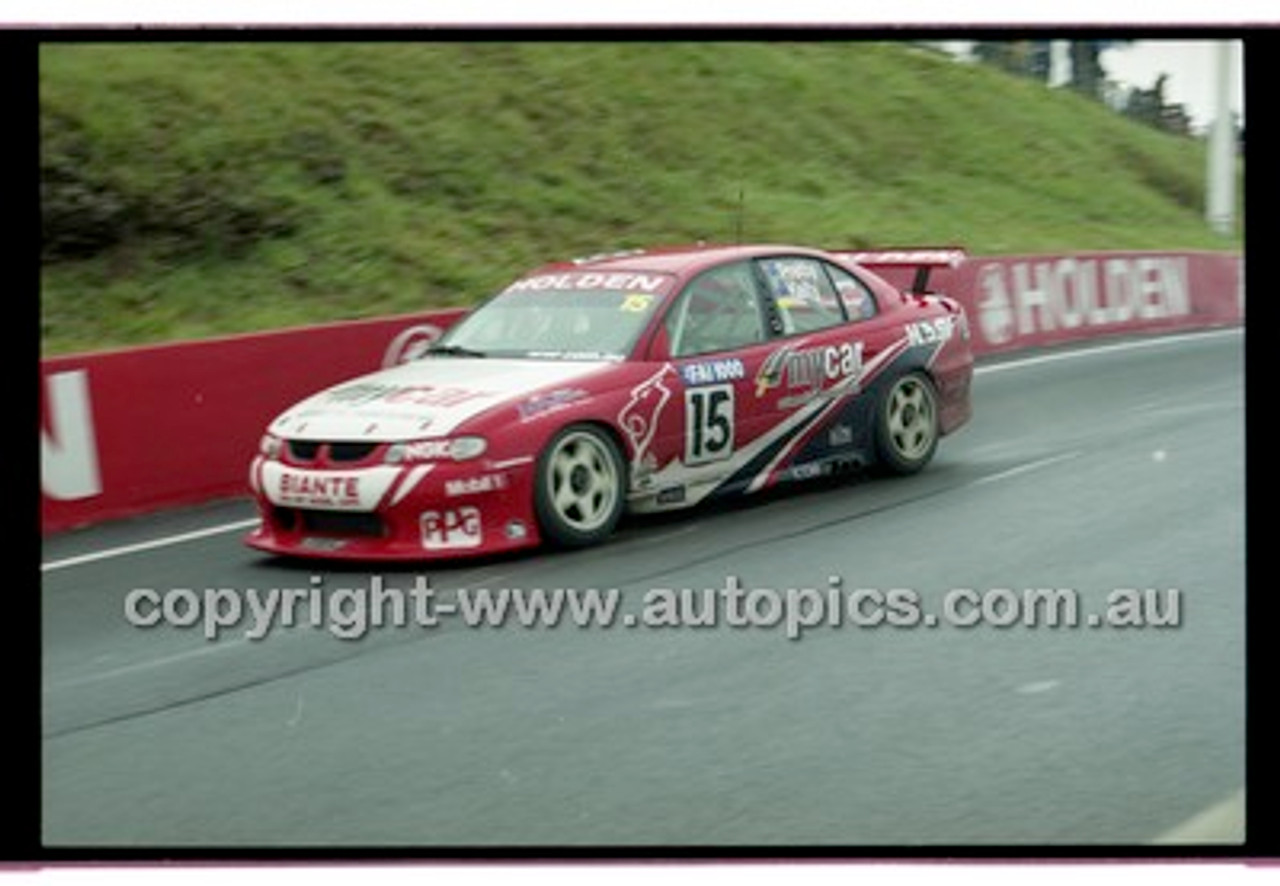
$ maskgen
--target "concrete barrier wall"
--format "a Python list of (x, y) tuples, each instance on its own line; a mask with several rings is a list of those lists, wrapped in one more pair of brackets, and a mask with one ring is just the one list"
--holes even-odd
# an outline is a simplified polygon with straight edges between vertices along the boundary
[[(40, 374), (41, 528), (46, 533), (139, 513), (240, 494), (246, 490), (246, 470), (266, 424), (285, 406), (320, 388), (401, 360), (426, 344), (465, 312), (455, 309), (41, 360)], [(1204, 252), (1101, 253), (976, 257), (957, 268), (935, 272), (930, 287), (957, 298), (967, 307), (977, 355), (1019, 351), (1114, 334), (1150, 334), (1243, 323), (1242, 260), (1238, 255)], [(901, 286), (909, 283), (910, 271), (883, 274)]]

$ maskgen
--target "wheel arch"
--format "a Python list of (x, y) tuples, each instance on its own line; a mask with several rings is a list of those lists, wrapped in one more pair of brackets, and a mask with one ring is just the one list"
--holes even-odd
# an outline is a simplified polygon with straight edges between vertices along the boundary
[(624, 490), (629, 490), (630, 482), (632, 454), (628, 443), (623, 433), (617, 426), (603, 418), (595, 417), (584, 417), (577, 420), (568, 422), (558, 428), (552, 436), (553, 437), (568, 427), (581, 425), (592, 426), (603, 431), (616, 446), (622, 462), (622, 470), (621, 485)]

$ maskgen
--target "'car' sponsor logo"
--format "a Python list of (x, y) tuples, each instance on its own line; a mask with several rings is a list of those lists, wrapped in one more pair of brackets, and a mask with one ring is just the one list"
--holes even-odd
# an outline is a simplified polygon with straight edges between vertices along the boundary
[(827, 381), (836, 381), (855, 377), (861, 373), (863, 346), (861, 342), (845, 342), (838, 345), (802, 349), (790, 344), (770, 354), (756, 375), (756, 396), (762, 396), (770, 390), (784, 385), (790, 390), (817, 391)]

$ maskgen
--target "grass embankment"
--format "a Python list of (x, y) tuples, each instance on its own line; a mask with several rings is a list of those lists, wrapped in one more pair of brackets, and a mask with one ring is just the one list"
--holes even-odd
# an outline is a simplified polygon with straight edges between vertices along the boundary
[(839, 247), (958, 242), (976, 253), (1115, 248), (1239, 248), (1240, 240), (1215, 237), (1203, 225), (1204, 145), (1144, 128), (1079, 97), (898, 43), (627, 43), (351, 43), (59, 44), (42, 46), (40, 80), (43, 243), (41, 342), (46, 354), (469, 303), (544, 260), (658, 243), (748, 240)]

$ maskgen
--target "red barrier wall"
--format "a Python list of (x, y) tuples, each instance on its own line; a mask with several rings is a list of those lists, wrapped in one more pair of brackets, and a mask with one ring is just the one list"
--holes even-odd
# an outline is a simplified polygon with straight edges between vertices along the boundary
[[(41, 526), (44, 533), (151, 510), (244, 493), (247, 467), (266, 424), (287, 405), (323, 387), (395, 362), (463, 315), (456, 309), (189, 342), (53, 358), (41, 361)], [(934, 272), (930, 287), (961, 300), (969, 314), (976, 354), (1016, 351), (1111, 334), (1159, 333), (1243, 322), (1242, 262), (1239, 256), (1204, 252), (1108, 253), (972, 258), (958, 268)], [(900, 286), (910, 282), (911, 271), (883, 273)]]
[[(1240, 256), (1208, 252), (1093, 252), (1072, 254), (974, 257), (957, 268), (934, 271), (929, 288), (953, 296), (963, 303), (969, 316), (975, 353), (980, 355), (1043, 347), (1110, 334), (1159, 333), (1239, 323), (1243, 320), (1243, 271)], [(911, 283), (912, 271), (905, 269), (880, 273), (901, 287)]]
[(95, 521), (238, 494), (246, 489), (247, 466), (268, 422), (286, 406), (320, 388), (395, 362), (400, 352), (422, 346), (465, 312), (457, 309), (189, 342), (53, 358), (41, 361), (41, 532), (56, 531)]

